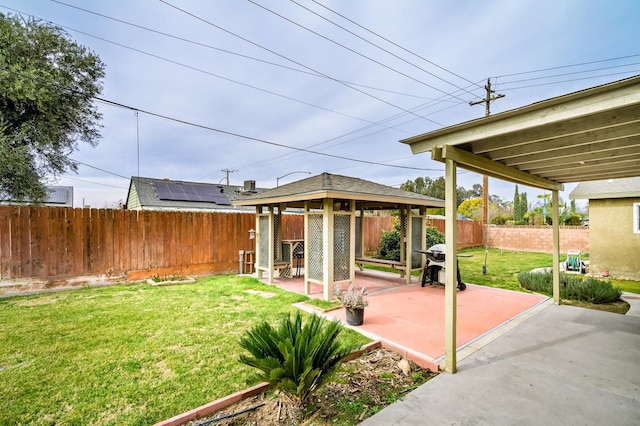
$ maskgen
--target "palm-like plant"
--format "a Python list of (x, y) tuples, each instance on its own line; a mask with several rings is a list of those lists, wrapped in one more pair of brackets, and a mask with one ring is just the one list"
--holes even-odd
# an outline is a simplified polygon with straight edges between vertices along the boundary
[(276, 328), (264, 321), (245, 333), (240, 339), (239, 345), (251, 354), (240, 354), (239, 361), (259, 370), (258, 379), (269, 382), (272, 388), (279, 390), (291, 400), (294, 422), (301, 420), (310, 396), (327, 381), (342, 359), (356, 348), (341, 346), (336, 339), (342, 329), (342, 325), (338, 322), (326, 320), (314, 314), (303, 324), (301, 313), (297, 312), (282, 319)]

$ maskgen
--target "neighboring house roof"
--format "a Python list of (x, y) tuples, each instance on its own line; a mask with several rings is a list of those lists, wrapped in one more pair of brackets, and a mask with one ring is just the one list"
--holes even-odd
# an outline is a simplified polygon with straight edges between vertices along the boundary
[(256, 194), (242, 194), (234, 201), (234, 205), (243, 206), (266, 204), (285, 203), (291, 207), (302, 207), (305, 201), (316, 201), (329, 198), (338, 199), (353, 199), (358, 201), (360, 209), (383, 209), (396, 208), (401, 205), (409, 205), (429, 207), (444, 207), (444, 201), (439, 199), (357, 178), (325, 173), (321, 174), (267, 190)]
[(569, 199), (610, 199), (625, 198), (640, 197), (640, 177), (633, 177), (631, 178), (625, 178), (583, 182), (578, 184), (574, 190), (569, 195)]
[(127, 209), (158, 210), (204, 210), (227, 211), (256, 211), (250, 208), (240, 208), (232, 205), (232, 201), (236, 199), (241, 192), (255, 193), (262, 190), (255, 187), (255, 181), (245, 181), (245, 187), (240, 187), (236, 185), (229, 185), (150, 178), (132, 176), (126, 202)]
[[(46, 200), (41, 205), (53, 207), (73, 207), (73, 186), (48, 186), (47, 189), (48, 194)], [(0, 204), (33, 204), (30, 200), (23, 201), (16, 201), (11, 199), (3, 194), (0, 194)]]

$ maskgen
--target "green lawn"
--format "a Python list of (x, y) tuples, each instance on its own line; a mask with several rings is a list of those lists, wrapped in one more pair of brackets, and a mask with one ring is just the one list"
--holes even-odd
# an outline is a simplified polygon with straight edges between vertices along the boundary
[[(525, 252), (503, 251), (497, 249), (489, 249), (487, 257), (487, 274), (483, 276), (483, 270), (485, 251), (482, 247), (458, 251), (462, 254), (471, 254), (473, 257), (459, 257), (459, 263), (462, 280), (466, 283), (471, 283), (519, 291), (526, 291), (519, 286), (517, 276), (519, 272), (526, 272), (536, 268), (553, 266), (552, 254)], [(640, 281), (623, 280), (611, 279), (613, 285), (620, 287), (623, 291), (640, 294)], [(561, 261), (565, 260), (561, 253)], [(584, 256), (588, 259), (588, 255)]]
[[(544, 253), (505, 251), (497, 249), (489, 249), (487, 253), (486, 266), (486, 274), (482, 274), (485, 263), (485, 252), (484, 248), (461, 249), (458, 254), (471, 255), (471, 257), (459, 257), (459, 265), (463, 282), (517, 291), (528, 292), (520, 286), (517, 279), (518, 273), (530, 271), (535, 268), (552, 267), (553, 263), (552, 255)], [(621, 287), (623, 291), (640, 294), (640, 281), (620, 280), (612, 279), (613, 286)], [(368, 266), (366, 268), (398, 273), (392, 269), (379, 266)], [(565, 260), (561, 253), (561, 261)], [(412, 274), (418, 276), (419, 271)], [(587, 260), (589, 255), (583, 255)]]
[[(246, 387), (252, 369), (236, 361), (240, 350), (237, 341), (241, 333), (263, 319), (274, 321), (293, 309), (291, 304), (308, 298), (262, 284), (252, 277), (218, 276), (199, 280), (196, 284), (156, 287), (146, 284), (121, 285), (99, 289), (88, 289), (0, 300), (0, 382), (2, 386), (0, 409), (2, 424), (148, 425), (168, 418)], [(344, 330), (343, 339), (360, 344), (369, 340), (350, 330)], [(245, 290), (257, 290), (275, 293), (275, 297), (267, 298)]]
[(611, 280), (614, 286), (616, 286), (620, 287), (623, 291), (633, 293), (640, 294), (640, 281), (622, 280), (617, 279), (613, 279)]
[(528, 291), (521, 288), (517, 279), (518, 273), (529, 271), (535, 268), (546, 267), (551, 267), (553, 263), (551, 254), (527, 252), (504, 251), (497, 249), (489, 249), (486, 262), (486, 275), (482, 273), (485, 262), (485, 248), (473, 248), (458, 251), (462, 255), (472, 255), (472, 257), (459, 257), (459, 265), (463, 282), (518, 291)]

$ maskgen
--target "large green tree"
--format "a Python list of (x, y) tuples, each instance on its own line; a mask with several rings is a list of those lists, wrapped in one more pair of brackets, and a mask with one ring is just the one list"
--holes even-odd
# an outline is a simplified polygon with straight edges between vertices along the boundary
[(100, 81), (104, 76), (104, 65), (95, 53), (75, 42), (60, 28), (48, 23), (0, 14), (0, 195), (15, 200), (43, 201), (46, 197), (46, 183), (49, 178), (78, 168), (69, 156), (78, 148), (79, 140), (95, 146), (100, 136), (99, 132), (101, 116), (92, 101), (102, 90)]
[(518, 185), (516, 183), (515, 188), (513, 204), (513, 219), (516, 224), (520, 224), (524, 223), (524, 214), (527, 212), (523, 208), (521, 200), (521, 196), (519, 193)]
[[(445, 198), (445, 181), (444, 177), (439, 177), (435, 179), (431, 179), (430, 177), (417, 177), (414, 181), (408, 180), (403, 184), (399, 188), (407, 191), (414, 192), (433, 197), (444, 200)], [(479, 184), (474, 184), (472, 190), (467, 190), (461, 186), (457, 187), (457, 207), (465, 200), (480, 196), (482, 193), (482, 186)], [(443, 213), (445, 209), (429, 209), (430, 213), (435, 214)]]

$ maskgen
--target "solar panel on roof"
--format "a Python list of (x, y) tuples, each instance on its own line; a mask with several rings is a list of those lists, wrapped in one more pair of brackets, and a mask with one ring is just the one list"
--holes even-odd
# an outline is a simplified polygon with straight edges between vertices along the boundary
[(230, 205), (230, 203), (219, 187), (204, 185), (199, 185), (174, 182), (155, 182), (154, 187), (159, 199), (163, 200), (180, 201), (205, 202), (212, 202), (221, 205)]
[(66, 188), (48, 188), (47, 201), (49, 203), (63, 204), (67, 202), (67, 198), (68, 192)]

